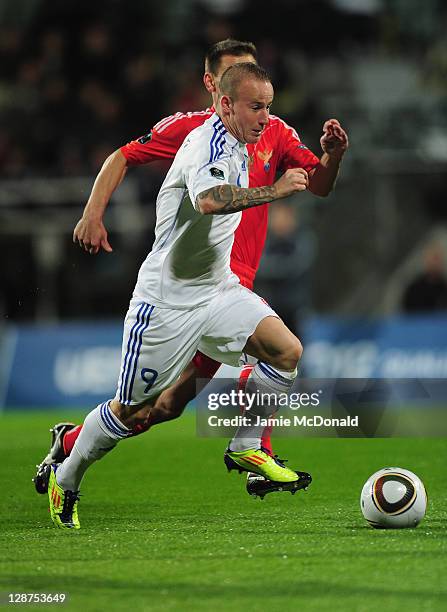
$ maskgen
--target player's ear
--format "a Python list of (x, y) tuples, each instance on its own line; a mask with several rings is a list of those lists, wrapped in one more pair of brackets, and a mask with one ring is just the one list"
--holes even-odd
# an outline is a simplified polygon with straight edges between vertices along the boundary
[(220, 100), (220, 104), (223, 112), (229, 114), (231, 113), (233, 107), (233, 103), (231, 98), (227, 95), (223, 94)]
[(216, 92), (216, 88), (214, 79), (213, 75), (209, 72), (205, 72), (203, 77), (203, 81), (206, 89), (210, 94)]

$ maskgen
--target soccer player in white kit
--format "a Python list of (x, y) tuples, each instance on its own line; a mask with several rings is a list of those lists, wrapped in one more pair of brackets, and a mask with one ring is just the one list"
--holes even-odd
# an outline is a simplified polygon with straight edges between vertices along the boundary
[[(293, 384), (302, 350), (300, 342), (261, 298), (240, 284), (230, 268), (230, 256), (234, 233), (243, 209), (273, 201), (307, 189), (307, 173), (302, 169), (290, 169), (272, 186), (248, 188), (248, 156), (245, 144), (257, 142), (269, 121), (269, 109), (273, 99), (273, 88), (266, 72), (254, 63), (240, 63), (229, 68), (222, 77), (220, 111), (190, 133), (179, 150), (161, 188), (157, 200), (156, 238), (152, 250), (141, 267), (124, 326), (121, 369), (115, 398), (100, 405), (88, 414), (72, 452), (60, 466), (52, 465), (48, 490), (52, 520), (60, 529), (80, 528), (77, 510), (80, 483), (87, 468), (132, 433), (132, 416), (153, 404), (160, 393), (175, 382), (198, 350), (220, 362), (237, 367), (242, 351), (259, 359), (247, 382), (247, 390), (261, 393), (286, 393)], [(261, 450), (260, 441), (264, 426), (248, 425), (238, 429), (226, 453), (226, 466), (254, 471), (270, 480), (287, 483), (297, 482), (297, 474)], [(252, 408), (252, 414), (269, 417), (273, 409), (260, 403)]]

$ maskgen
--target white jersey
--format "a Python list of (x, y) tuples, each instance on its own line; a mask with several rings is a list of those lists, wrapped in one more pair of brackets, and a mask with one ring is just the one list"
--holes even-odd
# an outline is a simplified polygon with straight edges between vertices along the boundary
[(241, 219), (241, 213), (221, 215), (202, 215), (195, 207), (197, 195), (210, 188), (227, 184), (248, 187), (248, 155), (246, 147), (228, 132), (217, 114), (213, 114), (205, 123), (191, 132), (178, 151), (157, 197), (156, 210), (157, 218), (155, 230), (155, 240), (152, 250), (140, 268), (134, 296), (159, 307), (174, 308), (190, 308), (208, 303), (227, 282), (240, 282), (230, 269), (230, 257), (235, 231)]

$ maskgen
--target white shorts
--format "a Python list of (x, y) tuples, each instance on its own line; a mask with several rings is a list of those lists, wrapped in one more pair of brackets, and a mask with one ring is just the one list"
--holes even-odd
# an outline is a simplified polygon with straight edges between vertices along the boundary
[(263, 299), (248, 289), (238, 284), (231, 284), (220, 293), (207, 305), (191, 310), (161, 308), (135, 298), (131, 301), (124, 325), (121, 366), (116, 397), (122, 404), (137, 405), (157, 395), (176, 381), (198, 350), (217, 361), (232, 366), (238, 366), (241, 354), (248, 339), (254, 332), (260, 321), (268, 316), (278, 316)]

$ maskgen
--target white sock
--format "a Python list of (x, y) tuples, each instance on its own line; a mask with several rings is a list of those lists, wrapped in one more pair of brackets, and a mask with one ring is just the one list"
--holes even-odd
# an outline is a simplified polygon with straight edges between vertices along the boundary
[[(280, 407), (279, 402), (269, 402), (262, 399), (262, 394), (271, 394), (277, 397), (279, 393), (288, 393), (297, 375), (297, 370), (291, 371), (283, 371), (273, 367), (263, 362), (259, 361), (253, 369), (248, 378), (245, 389), (246, 393), (255, 395), (259, 397), (259, 401), (255, 401), (250, 410), (244, 413), (248, 416), (252, 416), (253, 420), (256, 421), (256, 416), (263, 418), (267, 418), (276, 412)], [(241, 425), (237, 430), (234, 437), (230, 442), (229, 449), (234, 452), (239, 452), (251, 449), (257, 449), (261, 447), (261, 440), (265, 425), (249, 425), (245, 426)]]
[(98, 406), (88, 414), (84, 422), (83, 427), (76, 441), (71, 453), (57, 469), (56, 478), (59, 485), (65, 490), (78, 491), (85, 472), (90, 465), (101, 458), (116, 446), (118, 441), (129, 436), (131, 431), (119, 421), (110, 408), (110, 400)]

